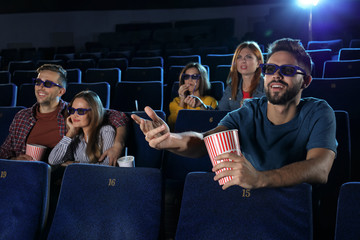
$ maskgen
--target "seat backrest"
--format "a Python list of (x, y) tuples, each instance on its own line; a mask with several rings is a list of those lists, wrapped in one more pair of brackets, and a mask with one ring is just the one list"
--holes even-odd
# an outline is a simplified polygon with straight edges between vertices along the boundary
[(127, 82), (123, 81), (118, 83), (117, 83), (111, 103), (111, 108), (126, 112), (137, 111), (144, 110), (145, 106), (149, 106), (156, 110), (163, 110), (163, 86), (162, 82), (158, 81)]
[(359, 229), (360, 221), (360, 204), (359, 206), (360, 198), (360, 182), (347, 182), (341, 186), (338, 202), (337, 214), (335, 234), (335, 240), (341, 240), (358, 239), (360, 235), (360, 227)]
[(67, 73), (67, 82), (70, 83), (70, 82), (77, 83), (81, 83), (82, 81), (82, 71), (80, 69), (76, 68), (72, 69), (66, 69)]
[(360, 48), (360, 39), (352, 39), (350, 42), (349, 47), (352, 48)]
[(303, 97), (314, 97), (326, 100), (329, 104), (334, 110), (344, 110), (348, 112), (351, 118), (355, 117), (360, 118), (360, 108), (354, 102), (358, 95), (358, 89), (360, 89), (360, 77), (345, 77), (343, 78), (314, 78), (308, 88), (305, 89), (302, 94)]
[(168, 57), (165, 63), (165, 67), (167, 70), (169, 66), (177, 65), (178, 66), (186, 66), (188, 63), (193, 62), (197, 62), (201, 64), (201, 59), (200, 55), (186, 55), (182, 56), (168, 56)]
[(6, 84), (10, 83), (11, 80), (11, 76), (9, 71), (0, 71), (0, 84)]
[(340, 49), (338, 60), (355, 60), (360, 59), (360, 48), (344, 48)]
[(123, 79), (125, 81), (158, 81), (163, 82), (163, 75), (164, 75), (162, 67), (128, 67), (126, 70), (125, 75)]
[(336, 55), (343, 46), (343, 40), (341, 39), (336, 39), (334, 40), (315, 41), (309, 41), (307, 45), (307, 50), (324, 49), (331, 49)]
[(336, 61), (330, 60), (325, 62), (324, 65), (322, 78), (330, 78), (351, 77), (360, 77), (360, 59), (358, 60), (348, 60)]
[(34, 85), (35, 84), (25, 83), (20, 85), (18, 92), (17, 102), (17, 106), (30, 107), (34, 105), (37, 101), (35, 94)]
[(136, 57), (132, 58), (130, 66), (133, 67), (153, 67), (157, 66), (159, 67), (163, 67), (164, 63), (164, 61), (162, 57), (160, 56), (156, 56), (154, 57)]
[(331, 49), (315, 49), (313, 50), (306, 50), (306, 52), (310, 55), (313, 62), (312, 77), (317, 78), (323, 77), (322, 76), (323, 72), (324, 62), (332, 59), (332, 57), (333, 53)]
[(161, 179), (161, 174), (159, 169), (149, 168), (130, 168), (103, 166), (92, 164), (72, 164), (66, 168), (64, 175), (58, 203), (48, 237), (49, 240), (64, 239), (158, 239), (159, 235), (161, 215), (161, 198), (162, 194)]
[(117, 83), (121, 81), (121, 70), (118, 68), (106, 68), (102, 69), (98, 68), (88, 68), (86, 72), (85, 78), (83, 82), (93, 83), (96, 82), (107, 82), (110, 84), (111, 88), (115, 87)]
[(11, 83), (7, 83), (9, 84), (0, 84), (0, 106), (16, 106), (17, 102), (17, 94), (18, 88), (15, 84)]
[[(222, 65), (232, 65), (232, 62), (233, 54), (207, 54), (204, 60), (203, 59), (204, 64), (208, 65), (210, 68), (211, 72), (211, 76), (215, 76), (216, 74), (216, 70), (217, 66)], [(217, 80), (219, 81), (220, 80), (216, 79)]]
[(11, 80), (11, 82), (19, 86), (24, 83), (33, 83), (33, 78), (36, 78), (38, 74), (36, 71), (37, 70), (15, 70), (13, 73)]
[(2, 144), (5, 140), (8, 135), (9, 131), (9, 128), (16, 113), (22, 109), (26, 108), (25, 107), (21, 107), (17, 106), (18, 107), (13, 106), (15, 107), (0, 107), (0, 144)]
[(227, 86), (227, 80), (230, 70), (231, 65), (218, 65), (217, 67), (216, 65), (215, 75), (212, 79), (212, 81), (216, 80), (217, 81), (221, 81), (223, 82), (225, 87)]
[(10, 61), (8, 65), (8, 70), (12, 75), (15, 70), (35, 70), (35, 66), (34, 62), (30, 60), (25, 60), (27, 61)]
[(211, 239), (312, 239), (312, 217), (311, 194), (311, 186), (305, 183), (290, 187), (274, 188), (264, 188), (251, 190), (236, 186), (223, 190), (219, 184), (213, 180), (214, 173), (204, 173), (194, 172), (187, 175), (181, 205), (180, 215), (175, 238), (176, 240)]
[(66, 67), (70, 69), (77, 68), (81, 70), (81, 71), (85, 73), (88, 68), (95, 68), (96, 66), (96, 62), (92, 59), (71, 59), (66, 62)]
[(100, 58), (98, 62), (98, 68), (118, 68), (122, 71), (125, 71), (128, 66), (128, 59), (126, 58)]
[(102, 102), (104, 108), (109, 108), (110, 106), (110, 87), (109, 83), (105, 82), (89, 83), (75, 83), (69, 82), (67, 88), (66, 92), (62, 97), (65, 101), (70, 102), (76, 94), (80, 92), (85, 90), (89, 90), (93, 91), (98, 94)]
[(42, 239), (44, 229), (47, 218), (49, 202), (50, 178), (50, 166), (46, 163), (37, 161), (7, 160), (0, 159), (0, 213), (3, 218), (0, 222), (0, 239)]
[(64, 60), (60, 59), (55, 59), (49, 60), (41, 59), (37, 61), (36, 66), (37, 67), (39, 67), (43, 65), (44, 64), (56, 64), (62, 66), (63, 68), (65, 64)]
[[(161, 169), (162, 165), (163, 155), (164, 150), (158, 150), (150, 147), (148, 142), (146, 141), (143, 133), (140, 129), (139, 125), (134, 122), (135, 121), (130, 121), (129, 126), (129, 130), (130, 132), (126, 141), (126, 145), (128, 148), (128, 154), (135, 156), (135, 167), (149, 167)], [(145, 119), (150, 119), (144, 111), (140, 111), (136, 112), (125, 112), (130, 119), (131, 114), (135, 114)], [(166, 116), (164, 112), (160, 110), (155, 110), (156, 114), (160, 117), (165, 121), (166, 120)]]

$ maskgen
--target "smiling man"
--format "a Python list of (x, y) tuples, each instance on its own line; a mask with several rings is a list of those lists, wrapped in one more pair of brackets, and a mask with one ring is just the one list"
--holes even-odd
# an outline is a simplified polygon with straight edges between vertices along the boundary
[[(22, 160), (32, 160), (31, 156), (25, 154), (26, 147), (26, 143), (42, 145), (48, 147), (48, 153), (57, 144), (67, 132), (65, 120), (68, 115), (67, 110), (68, 103), (64, 102), (61, 97), (66, 91), (66, 72), (61, 66), (52, 64), (45, 64), (37, 69), (38, 75), (34, 82), (34, 88), (37, 101), (32, 107), (19, 111), (15, 116), (10, 128), (8, 137), (0, 148), (0, 158)], [(110, 165), (115, 165), (117, 159), (123, 150), (126, 133), (126, 126), (129, 120), (124, 113), (108, 109), (106, 118), (116, 129), (116, 136), (114, 146), (104, 153), (99, 160), (103, 160), (108, 155), (110, 159)]]
[(337, 143), (335, 137), (335, 115), (330, 106), (323, 100), (312, 98), (301, 99), (301, 92), (311, 83), (311, 59), (299, 41), (291, 39), (281, 39), (276, 41), (269, 47), (267, 63), (260, 65), (265, 76), (264, 83), (266, 97), (250, 99), (240, 108), (227, 114), (220, 122), (216, 128), (205, 133), (188, 132), (184, 133), (170, 133), (166, 124), (148, 107), (144, 109), (153, 121), (140, 119), (136, 114), (131, 117), (139, 124), (150, 146), (159, 149), (165, 149), (187, 157), (199, 157), (207, 153), (203, 138), (210, 134), (231, 129), (238, 129), (242, 155), (240, 156), (230, 153), (218, 155), (217, 160), (229, 158), (233, 162), (223, 162), (212, 168), (214, 172), (224, 168), (232, 168), (232, 170), (225, 170), (215, 176), (214, 180), (218, 180), (223, 177), (233, 176), (232, 180), (223, 185), (223, 190), (235, 184), (247, 188), (276, 187), (296, 185), (303, 182), (314, 183), (326, 183), (332, 165), (336, 154)]

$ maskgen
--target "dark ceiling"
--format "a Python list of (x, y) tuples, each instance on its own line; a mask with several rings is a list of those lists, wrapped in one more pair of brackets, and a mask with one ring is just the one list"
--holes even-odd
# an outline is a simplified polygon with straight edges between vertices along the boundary
[(133, 0), (129, 1), (119, 0), (65, 0), (13, 0), (4, 2), (1, 3), (0, 13), (42, 12), (47, 11), (63, 11), (108, 10), (156, 9), (186, 8), (222, 7), (227, 6), (250, 5), (256, 4), (288, 2), (290, 0), (166, 0)]

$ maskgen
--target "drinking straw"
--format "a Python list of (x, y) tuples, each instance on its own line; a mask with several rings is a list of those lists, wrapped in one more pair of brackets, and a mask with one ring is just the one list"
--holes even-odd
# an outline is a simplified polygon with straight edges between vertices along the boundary
[(192, 95), (194, 95), (194, 92), (198, 82), (198, 80), (196, 80), (196, 83), (195, 83)]
[(125, 147), (125, 157), (127, 157), (127, 153), (128, 149), (129, 148)]
[(138, 103), (136, 99), (135, 102), (136, 111), (138, 111)]

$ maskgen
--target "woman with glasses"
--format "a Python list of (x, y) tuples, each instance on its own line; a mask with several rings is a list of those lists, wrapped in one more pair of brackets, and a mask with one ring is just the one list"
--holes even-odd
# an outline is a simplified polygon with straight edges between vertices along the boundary
[(65, 163), (63, 162), (70, 163), (76, 162), (85, 163), (98, 163), (104, 165), (109, 165), (109, 160), (107, 156), (104, 161), (99, 163), (98, 160), (102, 154), (113, 145), (115, 136), (115, 130), (112, 126), (103, 124), (105, 110), (99, 97), (94, 91), (82, 91), (76, 95), (70, 103), (68, 109), (69, 116), (66, 118), (66, 122), (68, 130), (66, 134), (50, 153), (49, 158), (49, 163), (55, 165)]
[(232, 111), (241, 107), (244, 100), (255, 97), (260, 97), (264, 95), (264, 84), (263, 79), (259, 65), (263, 63), (263, 56), (260, 48), (257, 43), (252, 41), (248, 41), (240, 44), (236, 49), (233, 58), (232, 63), (228, 77), (227, 81), (228, 85), (225, 90), (224, 94), (219, 103), (218, 110)]
[(216, 99), (210, 96), (206, 95), (209, 90), (211, 86), (208, 78), (208, 74), (204, 66), (196, 62), (193, 62), (186, 65), (182, 70), (179, 77), (179, 82), (178, 97), (175, 97), (169, 105), (170, 114), (168, 119), (168, 123), (171, 129), (173, 129), (175, 124), (178, 113), (180, 110), (185, 109), (202, 110), (215, 109), (218, 103)]

